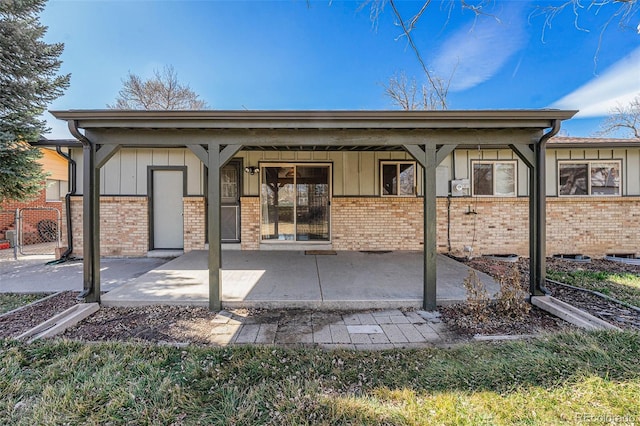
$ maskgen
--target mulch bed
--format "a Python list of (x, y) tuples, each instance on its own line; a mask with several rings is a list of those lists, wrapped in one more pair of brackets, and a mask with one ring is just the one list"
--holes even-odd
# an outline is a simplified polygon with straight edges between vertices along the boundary
[[(175, 306), (153, 306), (149, 307), (123, 308), (110, 307), (104, 308), (75, 327), (68, 329), (61, 337), (89, 341), (120, 340), (140, 340), (152, 342), (178, 342), (200, 344), (208, 344), (210, 324), (216, 314), (203, 307)], [(523, 318), (511, 319), (489, 314), (489, 320), (479, 325), (461, 315), (465, 308), (459, 304), (441, 308), (442, 318), (457, 335), (457, 339), (469, 337), (476, 334), (489, 335), (522, 335), (571, 330), (573, 326), (535, 307)], [(640, 312), (587, 292), (550, 284), (548, 288), (554, 296), (624, 329), (640, 330)], [(0, 338), (15, 337), (77, 303), (77, 292), (64, 292), (7, 315), (0, 316)], [(547, 266), (554, 270), (570, 272), (580, 268), (585, 270), (640, 274), (640, 267), (603, 260), (594, 260), (588, 264), (577, 264), (566, 260), (548, 259)], [(516, 264), (481, 258), (477, 258), (468, 261), (461, 259), (470, 266), (495, 277), (506, 273), (514, 265), (520, 270), (522, 286), (528, 289), (528, 259), (521, 259)], [(262, 316), (276, 314), (270, 311), (261, 311)]]
[[(547, 288), (553, 296), (586, 312), (623, 329), (640, 331), (640, 312), (608, 299), (603, 298), (590, 292), (548, 283)], [(581, 263), (558, 259), (547, 258), (547, 269), (562, 272), (574, 272), (578, 270), (597, 272), (620, 273), (628, 273), (640, 275), (640, 266), (627, 264), (600, 259), (594, 259), (589, 263)], [(472, 268), (486, 273), (494, 277), (502, 276), (515, 264), (482, 258), (475, 258), (471, 260), (456, 259), (463, 261)], [(515, 265), (520, 271), (522, 284), (526, 289), (529, 285), (529, 259), (520, 259)]]
[(78, 303), (77, 296), (78, 292), (67, 291), (35, 302), (17, 311), (0, 316), (0, 338), (7, 338), (16, 337), (45, 321), (71, 307)]

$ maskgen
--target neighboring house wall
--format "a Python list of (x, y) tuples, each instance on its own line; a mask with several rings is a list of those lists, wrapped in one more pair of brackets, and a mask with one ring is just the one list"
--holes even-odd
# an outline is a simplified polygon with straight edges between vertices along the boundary
[[(577, 252), (594, 256), (610, 253), (638, 253), (640, 245), (640, 147), (632, 144), (624, 148), (555, 148), (550, 144), (547, 151), (547, 250), (548, 254)], [(528, 201), (529, 171), (510, 149), (458, 149), (444, 159), (437, 171), (437, 218), (438, 252), (463, 253), (464, 247), (472, 247), (473, 254), (508, 253), (528, 255)], [(263, 166), (273, 163), (331, 163), (331, 246), (337, 250), (421, 250), (423, 246), (423, 209), (421, 168), (417, 167), (416, 188), (418, 196), (402, 197), (381, 197), (381, 164), (387, 160), (412, 161), (407, 153), (400, 151), (241, 151), (238, 156), (244, 166)], [(148, 171), (149, 166), (187, 167), (187, 190), (181, 206), (184, 217), (184, 250), (205, 248), (205, 169), (195, 155), (185, 148), (157, 149), (121, 149), (101, 170), (102, 210), (108, 209), (101, 216), (102, 255), (144, 255), (149, 248)], [(619, 196), (559, 196), (559, 165), (567, 161), (612, 161), (620, 164), (622, 186)], [(241, 248), (260, 249), (260, 174), (243, 173), (241, 205)], [(474, 172), (497, 163), (506, 164), (515, 176), (512, 196), (474, 195)], [(472, 188), (469, 196), (449, 197), (449, 182), (454, 179), (469, 179)], [(74, 229), (76, 254), (81, 247), (81, 228), (77, 199), (74, 203)], [(81, 168), (81, 151), (75, 151), (79, 175)], [(83, 192), (80, 179), (77, 193)], [(495, 175), (501, 172), (491, 169)]]
[(53, 150), (43, 148), (41, 151), (43, 155), (38, 161), (42, 166), (43, 171), (48, 175), (44, 187), (34, 199), (22, 202), (11, 200), (5, 200), (0, 205), (0, 240), (5, 239), (7, 230), (15, 230), (15, 213), (17, 209), (26, 209), (23, 214), (23, 241), (27, 244), (39, 242), (40, 238), (38, 234), (38, 223), (43, 220), (58, 220), (58, 213), (63, 210), (62, 198), (67, 193), (68, 169), (67, 161)]

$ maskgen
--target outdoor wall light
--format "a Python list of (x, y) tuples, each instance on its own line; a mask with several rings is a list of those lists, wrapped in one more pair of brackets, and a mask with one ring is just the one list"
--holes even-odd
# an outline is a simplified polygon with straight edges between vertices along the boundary
[(245, 172), (251, 175), (254, 175), (259, 172), (259, 168), (255, 166), (248, 166), (244, 168)]

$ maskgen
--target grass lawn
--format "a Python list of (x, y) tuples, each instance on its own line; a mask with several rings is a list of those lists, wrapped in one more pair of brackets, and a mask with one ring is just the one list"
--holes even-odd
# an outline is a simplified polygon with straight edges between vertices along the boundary
[(276, 347), (236, 346), (224, 348), (174, 347), (116, 343), (90, 344), (56, 341), (29, 344), (13, 341), (0, 341), (0, 424), (248, 424), (298, 425), (303, 424), (385, 424), (414, 425), (437, 424), (612, 424), (605, 419), (618, 419), (618, 424), (640, 422), (640, 333), (611, 331), (553, 335), (529, 341), (466, 345), (451, 349), (396, 350), (382, 352), (330, 351)]
[(5, 313), (17, 308), (28, 304), (36, 300), (43, 298), (48, 295), (45, 293), (0, 293), (0, 314)]
[(606, 272), (579, 271), (569, 272), (563, 272), (547, 270), (547, 278), (575, 286), (587, 289), (594, 290), (632, 305), (640, 307), (640, 276), (628, 273), (617, 274)]

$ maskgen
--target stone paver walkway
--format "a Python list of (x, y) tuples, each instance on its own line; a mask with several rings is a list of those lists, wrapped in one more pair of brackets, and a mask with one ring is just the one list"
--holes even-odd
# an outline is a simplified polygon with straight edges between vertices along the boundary
[(418, 311), (404, 311), (393, 309), (389, 310), (348, 312), (298, 310), (253, 312), (244, 310), (227, 310), (219, 312), (213, 320), (211, 333), (216, 336), (215, 341), (221, 345), (246, 344), (269, 345), (291, 345), (314, 346), (330, 349), (380, 350), (398, 348), (416, 348), (437, 346), (451, 342), (453, 335), (441, 321), (439, 312)]

